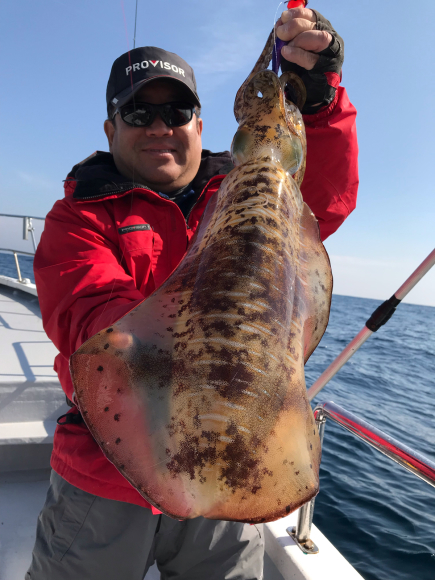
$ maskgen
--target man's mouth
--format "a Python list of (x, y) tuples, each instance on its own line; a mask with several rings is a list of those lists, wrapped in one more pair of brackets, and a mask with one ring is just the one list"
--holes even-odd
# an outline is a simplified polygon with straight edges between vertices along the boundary
[(175, 149), (167, 148), (148, 148), (144, 151), (151, 153), (163, 154), (168, 153), (175, 153), (176, 151)]

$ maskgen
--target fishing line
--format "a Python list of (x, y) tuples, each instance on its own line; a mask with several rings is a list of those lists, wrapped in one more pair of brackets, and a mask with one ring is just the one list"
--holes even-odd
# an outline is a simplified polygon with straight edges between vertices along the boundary
[[(124, 26), (125, 31), (127, 48), (129, 63), (130, 71), (129, 71), (131, 87), (133, 93), (133, 81), (132, 74), (131, 55), (129, 45), (128, 32), (127, 21), (124, 6), (123, 0), (121, 0), (121, 6), (123, 14)], [(134, 180), (135, 172), (135, 166), (133, 166), (133, 171), (132, 180), (134, 186), (135, 184), (135, 178)], [(133, 104), (135, 108), (135, 97), (133, 94), (132, 100), (133, 98)], [(135, 21), (135, 30), (134, 34), (136, 37), (136, 19)], [(136, 17), (137, 19), (137, 0), (136, 1)], [(135, 43), (135, 36), (134, 38), (134, 45)]]
[(278, 56), (277, 52), (276, 39), (276, 30), (277, 14), (279, 9), (282, 4), (286, 4), (286, 1), (281, 1), (278, 5), (275, 11), (274, 17), (273, 28), (273, 50), (275, 54), (275, 55), (276, 60)]
[(136, 0), (135, 18), (134, 32), (133, 45), (133, 49), (135, 48), (136, 36), (136, 30), (137, 20), (137, 16), (138, 0)]
[[(130, 69), (130, 79), (132, 91), (133, 91), (133, 81), (132, 74), (131, 57), (129, 45), (128, 32), (127, 21), (124, 6), (123, 0), (120, 0), (121, 7), (123, 15), (124, 27), (126, 38), (128, 57)], [(97, 327), (99, 321), (101, 317), (104, 313), (110, 300), (111, 300), (116, 282), (116, 279), (114, 279), (110, 293), (105, 305), (96, 322)], [(133, 202), (134, 195), (132, 190), (130, 194), (130, 215), (132, 214)], [(136, 12), (134, 34), (134, 46), (135, 44), (136, 31), (137, 11), (137, 6), (138, 0), (136, 0)], [(135, 186), (135, 166), (134, 164), (132, 177), (133, 189)], [(120, 264), (121, 265), (124, 259), (125, 253), (125, 249), (123, 249), (121, 253)], [(133, 94), (133, 103), (135, 106), (135, 98)]]
[[(126, 13), (125, 15), (124, 1), (120, 0), (123, 16), (127, 47), (130, 71), (129, 70), (131, 86), (133, 92), (133, 83), (131, 63), (131, 57), (129, 45), (128, 31)], [(277, 19), (277, 14), (281, 5), (287, 3), (284, 1), (280, 1), (275, 11), (273, 26), (274, 44), (273, 50), (274, 50), (276, 56), (276, 34), (275, 27)], [(114, 279), (110, 294), (104, 307), (97, 320), (96, 325), (105, 311), (112, 297), (116, 281)], [(137, 16), (138, 0), (136, 0), (135, 13), (134, 35), (133, 42), (133, 49), (135, 48), (137, 24)], [(132, 213), (134, 196), (133, 190), (130, 195), (130, 214)], [(135, 168), (136, 160), (133, 169), (132, 181), (134, 189), (135, 183)], [(125, 248), (121, 254), (120, 265), (123, 262), (125, 254)], [(135, 97), (133, 94), (133, 103), (135, 107)]]

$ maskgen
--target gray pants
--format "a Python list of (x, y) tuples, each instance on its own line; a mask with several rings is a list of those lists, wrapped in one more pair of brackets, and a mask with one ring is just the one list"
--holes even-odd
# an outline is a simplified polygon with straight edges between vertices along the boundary
[(163, 579), (192, 580), (261, 580), (263, 575), (263, 559), (264, 547), (262, 535), (256, 527), (234, 522), (215, 521), (199, 518), (180, 522), (163, 515), (153, 515), (150, 510), (131, 504), (101, 498), (82, 491), (68, 483), (53, 471), (46, 501), (38, 520), (37, 536), (31, 565), (26, 575), (27, 580), (142, 580), (150, 566), (156, 561)]

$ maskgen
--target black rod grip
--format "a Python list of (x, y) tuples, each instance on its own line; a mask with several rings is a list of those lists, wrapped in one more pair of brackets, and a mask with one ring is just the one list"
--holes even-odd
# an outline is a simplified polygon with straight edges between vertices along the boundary
[(367, 328), (373, 332), (375, 332), (382, 326), (388, 322), (391, 317), (394, 313), (396, 308), (401, 301), (394, 294), (393, 296), (381, 304), (372, 314), (365, 324)]

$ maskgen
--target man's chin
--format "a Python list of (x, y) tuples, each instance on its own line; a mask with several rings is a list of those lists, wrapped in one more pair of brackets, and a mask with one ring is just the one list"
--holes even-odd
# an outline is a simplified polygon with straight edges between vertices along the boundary
[(183, 184), (178, 184), (180, 176), (180, 172), (156, 171), (156, 167), (152, 172), (146, 173), (141, 175), (141, 180), (145, 186), (146, 184), (152, 189), (159, 192), (166, 193), (174, 191), (183, 187)]

